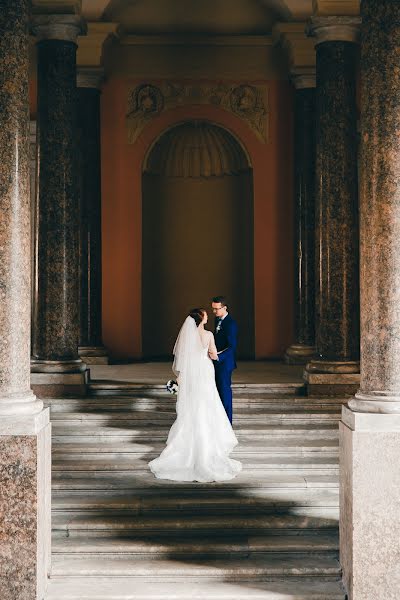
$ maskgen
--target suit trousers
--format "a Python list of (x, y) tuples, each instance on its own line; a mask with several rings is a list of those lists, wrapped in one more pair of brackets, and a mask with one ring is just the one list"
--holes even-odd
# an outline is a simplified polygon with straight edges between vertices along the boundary
[(217, 389), (221, 399), (223, 405), (227, 415), (232, 425), (232, 391), (231, 384), (232, 370), (228, 369), (225, 369), (223, 365), (215, 365), (215, 376)]

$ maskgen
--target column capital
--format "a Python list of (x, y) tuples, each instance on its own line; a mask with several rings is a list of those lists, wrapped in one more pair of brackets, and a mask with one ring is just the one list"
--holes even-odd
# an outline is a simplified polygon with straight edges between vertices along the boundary
[(308, 36), (316, 38), (316, 45), (324, 42), (339, 41), (358, 43), (359, 41), (361, 20), (360, 17), (334, 16), (323, 16), (325, 17), (315, 16), (311, 18), (307, 28)]
[(37, 37), (37, 41), (48, 40), (53, 40), (68, 41), (77, 43), (78, 35), (84, 35), (86, 32), (86, 25), (81, 16), (68, 14), (63, 15), (59, 14), (53, 15), (34, 15), (32, 19), (31, 29), (33, 34)]
[(296, 67), (291, 69), (290, 75), (291, 77), (291, 81), (296, 89), (316, 88), (316, 71), (315, 67)]
[(102, 84), (104, 79), (104, 69), (101, 67), (78, 67), (77, 72), (77, 88), (84, 88), (101, 89)]

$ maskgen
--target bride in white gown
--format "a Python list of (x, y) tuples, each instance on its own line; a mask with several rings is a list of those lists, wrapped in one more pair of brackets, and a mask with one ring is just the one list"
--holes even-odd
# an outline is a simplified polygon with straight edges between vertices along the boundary
[(212, 332), (205, 330), (204, 326), (208, 319), (206, 311), (202, 309), (194, 309), (184, 322), (175, 344), (173, 370), (177, 376), (179, 387), (176, 407), (177, 417), (170, 430), (165, 448), (159, 457), (149, 462), (149, 467), (157, 478), (179, 481), (188, 481), (207, 482), (228, 480), (234, 478), (242, 468), (241, 462), (229, 458), (230, 453), (238, 442), (221, 401), (215, 383), (214, 367), (211, 358), (216, 361), (218, 357)]

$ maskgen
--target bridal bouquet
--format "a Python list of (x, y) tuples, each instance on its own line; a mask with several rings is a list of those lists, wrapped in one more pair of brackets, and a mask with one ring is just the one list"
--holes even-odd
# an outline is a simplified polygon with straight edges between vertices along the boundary
[(169, 380), (166, 384), (166, 389), (172, 394), (176, 394), (178, 391), (178, 383), (174, 380)]

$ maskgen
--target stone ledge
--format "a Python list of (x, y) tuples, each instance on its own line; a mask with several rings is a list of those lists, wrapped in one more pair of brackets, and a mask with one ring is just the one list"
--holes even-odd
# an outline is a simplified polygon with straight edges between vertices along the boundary
[(34, 415), (20, 416), (3, 416), (0, 420), (0, 435), (4, 436), (7, 435), (35, 435), (45, 428), (49, 422), (50, 408), (46, 408), (40, 412)]
[(86, 396), (87, 390), (87, 385), (89, 378), (89, 370), (79, 373), (31, 373), (31, 388), (38, 398), (76, 397), (82, 397)]
[(396, 432), (400, 431), (400, 414), (390, 414), (368, 413), (354, 412), (347, 406), (343, 406), (341, 420), (343, 424), (353, 431), (384, 432)]

